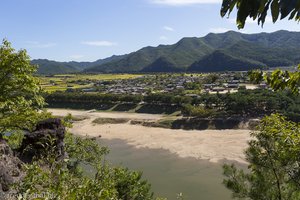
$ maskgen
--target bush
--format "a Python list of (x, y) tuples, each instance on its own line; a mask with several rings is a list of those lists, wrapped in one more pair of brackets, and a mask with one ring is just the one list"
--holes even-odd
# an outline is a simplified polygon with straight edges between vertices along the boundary
[(214, 113), (215, 112), (211, 109), (207, 109), (202, 106), (193, 106), (189, 104), (187, 105), (185, 105), (182, 112), (185, 115), (195, 117), (204, 118), (213, 117)]

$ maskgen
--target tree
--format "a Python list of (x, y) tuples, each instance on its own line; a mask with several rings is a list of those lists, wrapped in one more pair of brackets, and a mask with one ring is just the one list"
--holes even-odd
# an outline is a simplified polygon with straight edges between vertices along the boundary
[(284, 90), (282, 89), (288, 88), (295, 94), (299, 94), (300, 80), (300, 64), (295, 72), (288, 71), (276, 70), (271, 73), (269, 73), (261, 71), (252, 71), (248, 74), (250, 74), (250, 78), (252, 82), (258, 83), (264, 80), (267, 84), (271, 86), (275, 91), (280, 90)]
[(31, 65), (29, 56), (27, 54), (26, 50), (21, 50), (17, 52), (12, 48), (10, 43), (6, 40), (5, 39), (0, 47), (0, 140), (2, 137), (5, 131), (28, 130), (32, 129), (39, 117), (38, 109), (42, 108), (44, 101), (41, 95), (41, 89), (38, 83), (38, 79), (33, 76), (36, 70), (36, 66)]
[(211, 84), (216, 83), (216, 81), (221, 77), (217, 74), (213, 73), (208, 75), (203, 79), (203, 83), (206, 84)]
[(235, 7), (237, 8), (237, 18), (236, 20), (238, 28), (240, 29), (244, 28), (245, 22), (248, 17), (252, 18), (253, 20), (257, 20), (259, 25), (260, 24), (263, 26), (269, 10), (271, 10), (272, 21), (273, 20), (274, 24), (279, 18), (282, 19), (289, 17), (288, 20), (295, 19), (296, 21), (300, 21), (300, 0), (242, 0), (223, 0), (221, 11), (221, 16), (223, 17), (228, 13), (228, 17)]
[(293, 122), (286, 121), (284, 117), (274, 114), (263, 119), (259, 127), (259, 131), (251, 133), (257, 139), (249, 141), (249, 147), (246, 151), (246, 159), (249, 163), (247, 172), (238, 169), (233, 165), (224, 165), (224, 174), (227, 178), (224, 183), (233, 193), (233, 197), (238, 198), (244, 198), (256, 200), (299, 200), (300, 198), (300, 125)]

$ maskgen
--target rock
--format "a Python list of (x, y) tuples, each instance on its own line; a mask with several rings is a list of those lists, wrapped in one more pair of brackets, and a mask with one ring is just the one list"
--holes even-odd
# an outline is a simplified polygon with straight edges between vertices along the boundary
[(1, 157), (3, 155), (13, 155), (13, 151), (11, 149), (4, 140), (0, 142), (0, 153)]
[(63, 159), (67, 156), (64, 150), (64, 139), (66, 130), (60, 119), (56, 118), (47, 119), (42, 121), (37, 124), (36, 128), (33, 132), (29, 133), (25, 133), (23, 141), (19, 152), (22, 152), (22, 160), (26, 162), (31, 162), (34, 157), (40, 158), (49, 153), (49, 150), (53, 150), (58, 160)]
[(11, 184), (15, 183), (14, 182), (12, 175), (9, 174), (9, 172), (5, 166), (1, 164), (0, 167), (0, 179), (1, 187), (3, 192), (7, 192), (9, 189)]
[(8, 192), (10, 189), (11, 184), (15, 183), (22, 179), (24, 177), (24, 173), (22, 169), (22, 165), (23, 165), (22, 161), (17, 157), (15, 156), (13, 152), (9, 146), (5, 141), (1, 141), (0, 144), (0, 193), (3, 194), (4, 192)]
[(20, 171), (16, 168), (17, 169), (13, 169), (11, 173), (13, 177), (18, 177), (20, 175)]
[[(35, 130), (31, 133), (25, 133), (20, 149), (14, 153), (5, 140), (0, 140), (0, 200), (5, 199), (5, 195), (11, 194), (15, 191), (11, 191), (11, 185), (23, 179), (25, 173), (21, 166), (25, 163), (21, 161), (31, 162), (34, 157), (41, 158), (45, 155), (49, 154), (49, 150), (53, 150), (57, 157), (57, 160), (63, 159), (67, 156), (64, 149), (64, 139), (66, 130), (61, 120), (56, 118), (57, 119), (50, 119), (44, 120), (38, 123)], [(15, 153), (19, 153), (19, 157), (16, 156)]]

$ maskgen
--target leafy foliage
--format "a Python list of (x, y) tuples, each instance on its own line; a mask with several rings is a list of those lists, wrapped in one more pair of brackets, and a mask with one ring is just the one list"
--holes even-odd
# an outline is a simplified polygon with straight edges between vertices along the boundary
[(300, 1), (298, 0), (258, 0), (254, 1), (246, 0), (223, 0), (221, 11), (221, 15), (223, 18), (226, 14), (230, 15), (230, 14), (236, 6), (237, 10), (237, 25), (239, 29), (244, 28), (245, 22), (248, 16), (254, 20), (258, 19), (258, 23), (263, 25), (266, 19), (269, 10), (271, 10), (272, 19), (274, 23), (280, 18), (281, 19), (288, 17), (289, 20), (294, 19), (299, 22), (300, 18)]
[(238, 198), (247, 198), (255, 200), (263, 200), (267, 199), (278, 200), (296, 200), (300, 198), (300, 145), (300, 125), (293, 122), (286, 121), (284, 117), (274, 114), (264, 118), (260, 124), (258, 132), (253, 132), (252, 135), (255, 138), (249, 142), (249, 147), (246, 151), (246, 160), (250, 163), (247, 171), (239, 170), (233, 165), (224, 165), (224, 174), (227, 178), (224, 183), (233, 193), (233, 197)]
[(282, 89), (288, 88), (295, 94), (299, 94), (300, 80), (300, 64), (295, 72), (276, 70), (270, 74), (271, 73), (265, 73), (261, 71), (254, 71), (250, 72), (250, 75), (251, 81), (258, 83), (263, 81), (263, 80), (272, 87), (275, 91), (280, 90), (284, 90)]
[(194, 117), (206, 118), (210, 117), (214, 117), (214, 112), (216, 112), (212, 109), (205, 108), (202, 106), (193, 106), (189, 104), (184, 106), (182, 111), (183, 113), (183, 114)]
[(24, 135), (22, 131), (15, 131), (13, 132), (9, 135), (4, 135), (4, 137), (3, 137), (7, 142), (11, 149), (15, 150), (19, 148), (20, 147), (24, 137)]
[(30, 130), (35, 124), (37, 120), (40, 120), (40, 115), (37, 111), (43, 106), (44, 100), (41, 94), (41, 89), (38, 85), (38, 79), (33, 76), (36, 70), (36, 66), (31, 65), (29, 57), (24, 49), (17, 52), (13, 49), (8, 41), (4, 40), (0, 48), (0, 119), (0, 135), (2, 135), (4, 131), (17, 130)]

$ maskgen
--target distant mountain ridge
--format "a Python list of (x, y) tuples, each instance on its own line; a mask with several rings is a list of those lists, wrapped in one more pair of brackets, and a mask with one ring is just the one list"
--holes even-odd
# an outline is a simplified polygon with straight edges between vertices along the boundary
[(78, 62), (74, 61), (66, 62), (59, 62), (46, 59), (36, 59), (31, 61), (31, 64), (38, 65), (38, 68), (37, 73), (43, 75), (48, 75), (72, 73), (79, 73), (88, 68), (97, 65), (106, 64), (104, 63), (115, 61), (123, 58), (125, 55), (118, 56), (114, 55), (112, 56), (104, 59), (100, 59), (94, 62)]
[(62, 63), (51, 61), (47, 67), (44, 62), (34, 61), (33, 62), (40, 65), (39, 73), (45, 72), (49, 72), (49, 66), (51, 66), (59, 71), (69, 71), (89, 73), (115, 73), (138, 72), (177, 72), (181, 71), (198, 72), (231, 71), (249, 70), (254, 68), (288, 66), (297, 65), (300, 61), (300, 32), (282, 31), (271, 33), (245, 34), (232, 31), (217, 34), (212, 33), (200, 38), (192, 37), (188, 38), (184, 38), (172, 45), (160, 45), (156, 47), (145, 47), (135, 52), (121, 56), (114, 56), (93, 62), (83, 62), (79, 63), (75, 62), (70, 62)]

